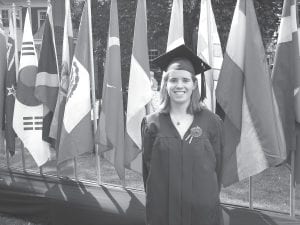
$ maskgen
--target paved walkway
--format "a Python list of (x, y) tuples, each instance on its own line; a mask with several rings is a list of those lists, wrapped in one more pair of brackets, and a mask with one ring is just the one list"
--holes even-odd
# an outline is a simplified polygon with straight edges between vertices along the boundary
[[(145, 201), (145, 196), (143, 191), (134, 190), (110, 185), (103, 185), (99, 186), (92, 183), (84, 183), (58, 179), (54, 177), (46, 177), (30, 174), (26, 174), (8, 171), (4, 168), (0, 168), (0, 213), (8, 213), (14, 215), (37, 219), (48, 225), (66, 225), (70, 224), (75, 225), (135, 225), (144, 225), (145, 209), (144, 205)], [(223, 205), (226, 224), (233, 225), (300, 225), (300, 218), (296, 219), (291, 218), (287, 215), (279, 213), (263, 211), (256, 211), (245, 208), (227, 205)]]

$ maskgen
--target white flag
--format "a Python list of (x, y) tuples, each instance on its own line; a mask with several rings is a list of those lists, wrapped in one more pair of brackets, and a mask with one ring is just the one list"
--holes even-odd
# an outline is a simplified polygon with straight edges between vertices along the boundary
[(40, 166), (47, 162), (50, 157), (50, 145), (42, 140), (43, 118), (43, 106), (39, 100), (34, 95), (35, 86), (38, 64), (37, 57), (33, 40), (32, 31), (28, 10), (27, 11), (25, 21), (20, 61), (19, 74), (17, 83), (16, 98), (14, 110), (13, 127), (17, 135), (31, 154), (38, 166)]
[[(199, 23), (198, 32), (197, 55), (203, 59), (212, 69), (205, 72), (206, 90), (206, 99), (204, 99), (204, 102), (211, 111), (215, 112), (216, 104), (215, 89), (219, 75), (223, 60), (222, 50), (214, 15), (211, 4), (211, 0), (201, 0), (201, 7)], [(201, 86), (201, 79), (198, 79), (199, 88)]]

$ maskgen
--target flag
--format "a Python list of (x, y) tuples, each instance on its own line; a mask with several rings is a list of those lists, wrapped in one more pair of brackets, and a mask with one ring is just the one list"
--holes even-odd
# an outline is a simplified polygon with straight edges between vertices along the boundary
[(58, 152), (62, 123), (66, 100), (67, 90), (68, 92), (69, 79), (71, 67), (71, 62), (73, 55), (73, 34), (71, 17), (70, 4), (70, 0), (65, 0), (65, 12), (64, 31), (63, 36), (62, 59), (62, 65), (59, 90), (56, 104), (55, 109), (51, 123), (49, 136), (53, 139), (55, 139), (55, 148)]
[[(204, 100), (205, 105), (213, 112), (215, 112), (216, 106), (215, 87), (217, 83), (223, 59), (222, 50), (214, 15), (211, 4), (211, 0), (202, 0), (201, 3), (200, 19), (199, 20), (198, 32), (197, 55), (203, 59), (212, 69), (205, 72), (206, 92), (206, 97)], [(201, 75), (198, 75), (198, 86), (201, 87)]]
[(53, 7), (53, 21), (54, 27), (62, 27), (64, 26), (64, 22), (66, 9), (67, 4), (70, 4), (66, 2), (69, 0), (62, 0), (60, 1), (51, 1), (51, 3)]
[(102, 101), (100, 117), (98, 129), (96, 135), (96, 142), (100, 144), (100, 151), (104, 151), (111, 150), (108, 157), (113, 163), (120, 178), (120, 179), (125, 180), (124, 155), (124, 119), (123, 100), (122, 91), (121, 68), (120, 50), (119, 31), (117, 1), (115, 0), (111, 0), (110, 16), (109, 35), (108, 39), (103, 87), (102, 92)]
[(91, 116), (91, 103), (90, 90), (91, 62), (90, 56), (91, 46), (89, 35), (93, 35), (89, 31), (88, 8), (88, 4), (85, 4), (82, 14), (77, 43), (73, 59), (67, 96), (64, 113), (59, 149), (58, 156), (58, 163), (92, 150), (94, 145), (94, 143)]
[(238, 0), (235, 10), (227, 44), (227, 46), (216, 92), (217, 99), (225, 113), (224, 128), (224, 137), (225, 141), (223, 155), (222, 182), (225, 187), (233, 183), (261, 172), (269, 167), (274, 166), (286, 159), (285, 141), (281, 122), (276, 101), (273, 92), (261, 36), (252, 0)]
[(42, 140), (43, 106), (39, 100), (34, 95), (35, 82), (37, 73), (37, 57), (33, 40), (32, 31), (29, 15), (29, 8), (26, 14), (23, 35), (20, 63), (15, 102), (13, 121), (13, 127), (17, 135), (31, 154), (38, 166), (40, 166), (47, 162), (50, 157), (50, 148), (48, 144)]
[(126, 121), (126, 128), (127, 134), (125, 134), (126, 142), (125, 165), (137, 171), (141, 172), (141, 161), (136, 163), (139, 167), (137, 168), (133, 168), (133, 160), (136, 159), (141, 151), (141, 123), (143, 118), (146, 114), (146, 105), (151, 101), (152, 93), (150, 79), (150, 74), (148, 50), (147, 33), (146, 0), (138, 0), (137, 5), (137, 9), (135, 21), (135, 25), (130, 69), (130, 73), (128, 89), (128, 99)]
[(9, 18), (10, 34), (8, 37), (7, 44), (7, 71), (5, 81), (6, 90), (5, 99), (5, 130), (6, 148), (8, 152), (12, 155), (16, 154), (15, 153), (15, 139), (16, 135), (13, 129), (13, 116), (16, 93), (16, 72), (15, 49), (16, 47), (15, 42), (15, 24), (11, 13)]
[(7, 71), (7, 55), (5, 54), (7, 51), (6, 39), (7, 39), (5, 32), (3, 28), (2, 20), (0, 17), (0, 53), (1, 51), (0, 58), (0, 122), (1, 120), (0, 127), (1, 125), (0, 130), (1, 133), (3, 129), (4, 113), (4, 107), (5, 85), (5, 79)]
[(52, 15), (52, 7), (50, 3), (47, 10), (47, 15), (45, 23), (44, 30), (42, 45), (38, 65), (38, 72), (36, 77), (35, 86), (35, 96), (39, 101), (43, 103), (44, 112), (43, 123), (43, 128), (42, 135), (43, 139), (52, 145), (54, 145), (53, 139), (49, 137), (50, 127), (53, 116), (53, 113), (55, 109), (57, 99), (59, 83), (58, 70), (56, 48), (54, 34), (53, 20)]
[[(168, 34), (167, 47), (166, 51), (168, 52), (185, 43), (184, 40), (184, 32), (183, 13), (183, 0), (173, 0), (173, 2), (171, 12), (169, 28)], [(165, 72), (163, 72), (160, 86), (163, 87), (164, 84), (164, 80)]]
[(184, 34), (183, 15), (183, 1), (181, 0), (173, 0), (172, 8), (171, 13), (169, 29), (168, 35), (167, 46), (167, 51), (169, 51), (183, 44), (184, 44)]
[(275, 57), (275, 61), (272, 73), (272, 78), (275, 96), (277, 100), (280, 114), (283, 125), (286, 142), (286, 148), (288, 154), (296, 150), (296, 155), (298, 158), (295, 162), (296, 169), (295, 172), (295, 180), (300, 184), (300, 161), (299, 146), (296, 146), (296, 139), (297, 137), (297, 143), (300, 143), (298, 134), (296, 138), (296, 131), (300, 123), (300, 95), (299, 91), (300, 85), (300, 68), (299, 27), (299, 22), (297, 22), (296, 11), (297, 9), (295, 0), (285, 0), (284, 3), (280, 26), (279, 28), (277, 45)]

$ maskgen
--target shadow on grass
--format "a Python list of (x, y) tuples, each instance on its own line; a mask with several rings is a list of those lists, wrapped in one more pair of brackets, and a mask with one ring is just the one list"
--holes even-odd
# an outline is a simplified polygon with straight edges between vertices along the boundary
[(49, 210), (51, 225), (56, 225), (79, 224), (87, 224), (91, 223), (87, 221), (92, 218), (92, 214), (96, 209), (100, 208), (100, 205), (96, 199), (91, 193), (87, 191), (85, 185), (80, 182), (76, 182), (66, 178), (61, 181), (61, 184), (56, 184), (51, 188), (47, 191), (45, 195), (49, 200), (50, 205)]
[(236, 208), (229, 206), (224, 207), (223, 205), (223, 216), (225, 216), (225, 221), (227, 222), (223, 225), (296, 225), (300, 224), (298, 219), (292, 218), (291, 218), (287, 215), (266, 211), (262, 211), (252, 210), (244, 208)]

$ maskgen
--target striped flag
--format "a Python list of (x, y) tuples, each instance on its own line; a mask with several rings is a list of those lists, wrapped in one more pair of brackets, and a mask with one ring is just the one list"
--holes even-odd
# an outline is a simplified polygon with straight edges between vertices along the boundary
[(42, 44), (38, 66), (38, 72), (36, 77), (35, 86), (35, 96), (39, 101), (43, 103), (44, 110), (43, 127), (43, 139), (52, 145), (54, 145), (54, 140), (49, 137), (50, 126), (55, 108), (57, 99), (59, 83), (57, 59), (54, 31), (52, 12), (52, 7), (50, 3), (47, 10), (47, 17), (45, 22), (43, 38)]
[(11, 13), (9, 18), (10, 34), (8, 38), (7, 45), (7, 72), (5, 80), (6, 91), (5, 98), (5, 131), (6, 147), (7, 151), (9, 151), (11, 155), (14, 155), (15, 151), (15, 139), (16, 135), (13, 129), (13, 118), (14, 106), (16, 94), (16, 72), (15, 51), (15, 47), (16, 49), (15, 42), (15, 24)]
[(96, 136), (96, 142), (100, 144), (100, 151), (112, 150), (104, 154), (114, 165), (121, 180), (125, 180), (124, 155), (124, 119), (123, 100), (122, 91), (121, 68), (120, 50), (119, 31), (117, 0), (111, 0), (110, 17), (109, 34), (107, 48), (105, 69), (102, 93), (102, 103), (99, 124)]
[(55, 140), (55, 148), (57, 151), (59, 147), (60, 137), (62, 126), (63, 117), (66, 101), (66, 97), (68, 89), (69, 83), (69, 79), (71, 67), (71, 62), (73, 55), (73, 33), (71, 17), (70, 4), (70, 0), (65, 0), (65, 12), (64, 31), (63, 36), (62, 59), (62, 65), (59, 90), (56, 104), (55, 109), (51, 123), (49, 136)]
[[(215, 112), (216, 106), (215, 88), (218, 80), (219, 74), (223, 60), (222, 50), (214, 15), (211, 4), (211, 0), (201, 0), (201, 9), (198, 30), (197, 55), (203, 59), (212, 69), (205, 72), (206, 92), (206, 97), (204, 100), (205, 105), (212, 111)], [(201, 87), (201, 75), (198, 75), (198, 86)]]
[(127, 134), (125, 134), (126, 138), (126, 145), (127, 147), (125, 155), (125, 165), (137, 171), (141, 172), (141, 161), (137, 162), (138, 161), (132, 162), (136, 159), (141, 159), (138, 156), (141, 151), (141, 122), (146, 113), (146, 105), (151, 101), (152, 93), (150, 79), (150, 74), (148, 50), (147, 33), (146, 0), (138, 0), (137, 5), (137, 9), (135, 21), (135, 26), (133, 42), (133, 47), (131, 59), (130, 74), (128, 90), (128, 100), (127, 109), (126, 128)]
[(5, 93), (5, 79), (7, 71), (7, 55), (5, 54), (7, 51), (7, 47), (6, 42), (7, 38), (4, 30), (1, 17), (0, 16), (0, 53), (1, 51), (0, 58), (0, 132), (2, 132), (3, 127), (3, 123), (2, 123), (4, 116), (4, 103), (5, 97), (4, 99)]
[(58, 155), (58, 163), (92, 150), (94, 145), (94, 142), (91, 117), (91, 104), (90, 89), (91, 63), (90, 57), (91, 45), (89, 35), (93, 35), (89, 31), (88, 8), (88, 4), (85, 4), (82, 14), (77, 43), (73, 59), (69, 85), (65, 107)]
[(224, 136), (225, 142), (223, 158), (223, 175), (222, 180), (224, 187), (248, 177), (259, 173), (269, 167), (274, 166), (286, 159), (285, 141), (281, 122), (271, 83), (263, 45), (254, 7), (252, 0), (238, 0), (235, 10), (227, 44), (227, 46), (216, 92), (217, 99), (225, 113), (224, 128)]
[(183, 0), (173, 0), (172, 8), (171, 13), (169, 29), (168, 35), (167, 48), (167, 52), (183, 44), (184, 44), (184, 34), (183, 15)]
[(32, 31), (29, 15), (29, 10), (27, 10), (25, 21), (22, 44), (20, 63), (16, 94), (13, 121), (13, 127), (17, 135), (31, 154), (38, 166), (43, 165), (50, 157), (50, 148), (48, 144), (42, 140), (43, 116), (43, 106), (39, 100), (34, 95), (35, 83), (37, 72), (37, 57), (33, 40)]
[(297, 9), (296, 4), (296, 0), (285, 0), (284, 2), (278, 39), (274, 65), (272, 73), (272, 77), (275, 95), (277, 100), (280, 114), (284, 130), (286, 142), (286, 147), (288, 154), (297, 149), (296, 154), (295, 167), (296, 165), (295, 174), (295, 179), (297, 183), (300, 183), (300, 157), (299, 148), (300, 138), (297, 134), (297, 146), (296, 143), (296, 131), (297, 129), (299, 134), (300, 112), (300, 63), (299, 22), (297, 22), (296, 11)]

